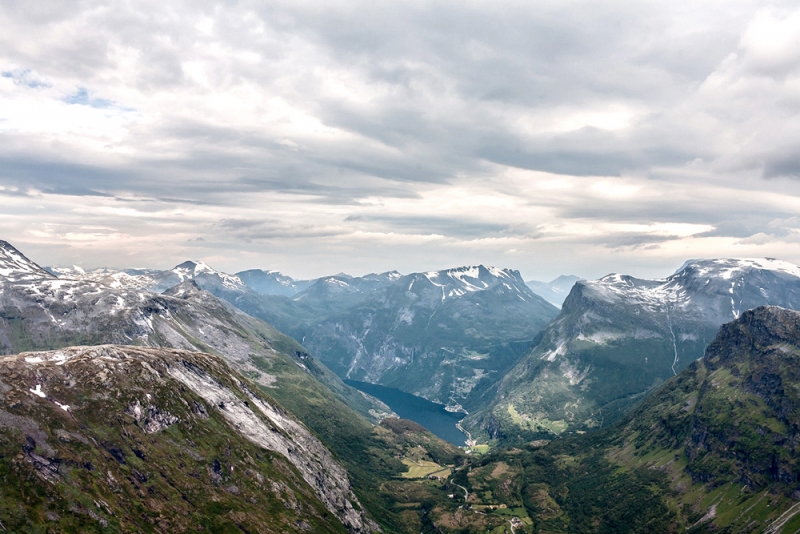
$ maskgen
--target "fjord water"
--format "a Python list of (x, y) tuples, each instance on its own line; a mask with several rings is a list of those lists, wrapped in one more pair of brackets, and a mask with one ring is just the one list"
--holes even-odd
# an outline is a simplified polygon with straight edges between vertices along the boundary
[(465, 445), (466, 436), (455, 426), (465, 415), (461, 413), (454, 413), (446, 411), (444, 405), (431, 402), (423, 398), (402, 391), (398, 389), (354, 380), (345, 380), (346, 384), (375, 397), (387, 404), (390, 408), (402, 418), (414, 421), (427, 429), (440, 438), (458, 446)]

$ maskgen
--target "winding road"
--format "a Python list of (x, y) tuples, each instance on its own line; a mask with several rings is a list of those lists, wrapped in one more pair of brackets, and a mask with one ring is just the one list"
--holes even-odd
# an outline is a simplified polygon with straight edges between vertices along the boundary
[(469, 492), (468, 492), (467, 488), (464, 487), (458, 484), (454, 483), (452, 477), (450, 480), (450, 484), (457, 486), (463, 490), (465, 495), (465, 505), (468, 500), (469, 496)]

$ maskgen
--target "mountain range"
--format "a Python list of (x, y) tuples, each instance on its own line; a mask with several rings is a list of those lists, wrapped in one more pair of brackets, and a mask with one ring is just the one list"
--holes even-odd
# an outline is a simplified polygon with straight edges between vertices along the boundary
[[(615, 274), (594, 281), (575, 280), (560, 311), (530, 290), (516, 271), (480, 266), (404, 275), (393, 271), (359, 277), (341, 274), (299, 283), (272, 270), (224, 274), (198, 261), (185, 262), (170, 270), (41, 268), (9, 244), (0, 241), (0, 350), (4, 354), (0, 368), (0, 493), (0, 528), (15, 531), (228, 532), (665, 532), (796, 532), (800, 530), (800, 395), (800, 267), (776, 260), (690, 260), (668, 279), (646, 280)], [(470, 412), (462, 423), (472, 436), (465, 453), (411, 422), (396, 419), (385, 404), (342, 383), (341, 377), (362, 379), (417, 392)]]
[[(0, 265), (6, 277), (0, 279), (0, 347), (3, 353), (57, 349), (66, 350), (76, 345), (123, 344), (112, 350), (127, 352), (129, 346), (176, 349), (210, 353), (232, 366), (237, 380), (267, 393), (285, 410), (307, 427), (346, 469), (354, 493), (371, 516), (364, 524), (374, 520), (390, 531), (405, 531), (403, 510), (393, 510), (394, 493), (417, 483), (411, 479), (397, 482), (384, 490), (383, 485), (409, 468), (403, 461), (408, 453), (415, 461), (458, 463), (463, 453), (419, 427), (394, 430), (374, 423), (392, 415), (390, 408), (346, 385), (295, 341), (198, 287), (194, 281), (187, 279), (161, 294), (146, 291), (137, 276), (95, 272), (72, 278), (57, 278), (26, 258), (5, 241), (0, 246), (0, 253), (13, 259)], [(349, 525), (347, 529), (356, 533), (360, 527)], [(159, 528), (154, 531), (173, 532), (169, 527)], [(105, 434), (114, 436), (114, 429), (108, 429)]]
[(771, 259), (749, 260), (723, 260), (690, 260), (673, 275), (663, 280), (647, 280), (615, 274), (593, 281), (576, 282), (556, 319), (541, 333), (533, 347), (504, 378), (488, 408), (469, 416), (464, 424), (475, 433), (482, 431), (494, 438), (518, 436), (524, 439), (598, 427), (613, 421), (648, 391), (662, 383), (699, 358), (723, 323), (736, 318), (745, 310), (766, 304), (800, 310), (800, 268), (789, 263)]
[(453, 478), (468, 495), (465, 512), (441, 510), (465, 532), (485, 532), (486, 518), (504, 513), (518, 517), (514, 532), (581, 533), (794, 533), (800, 531), (800, 432), (800, 313), (775, 307), (763, 307), (741, 313), (739, 318), (723, 325), (703, 356), (651, 393), (645, 401), (614, 424), (602, 430), (525, 443), (512, 448), (502, 448), (474, 460)]
[[(538, 331), (558, 313), (558, 309), (530, 290), (517, 271), (478, 266), (404, 275), (394, 271), (357, 277), (341, 274), (321, 278), (311, 282), (298, 283), (273, 271), (246, 271), (236, 276), (217, 271), (199, 261), (187, 261), (168, 271), (134, 270), (120, 271), (50, 268), (60, 276), (158, 292), (190, 279), (200, 287), (252, 316), (263, 320), (296, 339), (340, 377), (389, 386), (456, 408), (477, 406), (525, 351)], [(265, 287), (282, 287), (283, 294), (264, 294)]]

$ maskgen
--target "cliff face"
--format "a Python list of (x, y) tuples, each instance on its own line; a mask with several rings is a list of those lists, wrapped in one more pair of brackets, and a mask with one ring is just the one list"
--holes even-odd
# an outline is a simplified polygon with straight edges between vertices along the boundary
[(685, 452), (688, 462), (685, 470), (697, 481), (713, 485), (733, 483), (757, 490), (766, 487), (779, 488), (786, 494), (800, 496), (800, 389), (800, 313), (776, 307), (762, 307), (744, 313), (741, 318), (723, 326), (703, 357), (646, 402), (629, 424), (630, 435), (637, 434), (636, 442), (656, 444)]
[(585, 430), (609, 424), (617, 419), (646, 393), (677, 374), (702, 355), (722, 324), (740, 317), (746, 310), (766, 305), (800, 310), (800, 267), (777, 260), (720, 259), (687, 262), (677, 273), (663, 280), (646, 280), (618, 274), (609, 275), (598, 280), (576, 282), (557, 317), (546, 327), (536, 344), (504, 377), (489, 407), (472, 413), (464, 424), (479, 437), (492, 417), (500, 424), (500, 434), (516, 440), (532, 439), (541, 434), (553, 436), (567, 430)]
[[(504, 503), (538, 532), (643, 532), (787, 533), (800, 531), (800, 312), (774, 307), (762, 307), (747, 311), (731, 323), (724, 324), (702, 358), (665, 383), (615, 425), (601, 431), (567, 435), (548, 442), (539, 440), (470, 460), (470, 466), (454, 476), (454, 481), (468, 490), (473, 509), (484, 509)], [(479, 522), (485, 517), (475, 513), (465, 531), (482, 532)]]
[(0, 359), (0, 389), (4, 407), (0, 412), (0, 475), (6, 480), (0, 516), (7, 529), (30, 520), (62, 529), (111, 526), (125, 532), (134, 530), (175, 532), (202, 527), (217, 532), (234, 526), (259, 532), (324, 531), (374, 532), (377, 527), (364, 517), (343, 467), (336, 462), (329, 451), (301, 424), (246, 381), (217, 356), (177, 350), (105, 345), (9, 355)]

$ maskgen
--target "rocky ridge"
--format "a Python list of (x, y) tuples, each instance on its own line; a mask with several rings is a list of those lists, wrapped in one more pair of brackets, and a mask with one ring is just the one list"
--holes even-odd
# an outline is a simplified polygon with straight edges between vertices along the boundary
[(736, 318), (744, 311), (762, 305), (774, 305), (800, 310), (800, 267), (774, 259), (689, 260), (677, 273), (663, 280), (645, 280), (615, 273), (598, 280), (577, 282), (565, 301), (560, 314), (543, 332), (536, 345), (502, 381), (490, 409), (468, 419), (472, 431), (484, 430), (489, 437), (529, 436), (558, 434), (568, 429), (579, 430), (601, 426), (615, 419), (644, 393), (673, 376), (701, 356), (721, 324)]
[[(14, 468), (33, 470), (42, 481), (50, 484), (45, 491), (64, 499), (53, 506), (75, 506), (76, 492), (103, 505), (85, 507), (103, 524), (114, 524), (125, 531), (142, 525), (125, 510), (124, 501), (160, 469), (171, 490), (188, 493), (192, 484), (162, 463), (159, 447), (169, 450), (182, 447), (177, 453), (190, 470), (209, 462), (210, 487), (225, 483), (239, 513), (234, 519), (260, 531), (284, 531), (273, 526), (286, 515), (296, 519), (282, 528), (299, 532), (312, 518), (319, 528), (336, 532), (335, 523), (322, 528), (326, 516), (298, 497), (311, 494), (351, 532), (375, 532), (376, 526), (364, 517), (349, 485), (347, 473), (333, 458), (330, 452), (304, 427), (275, 403), (258, 391), (217, 356), (171, 349), (104, 345), (4, 356), (0, 368), (0, 386), (8, 411), (0, 412), (3, 447), (18, 443), (23, 455)], [(246, 500), (255, 485), (275, 489), (279, 498), (286, 484), (293, 484), (293, 510), (284, 515), (259, 509), (257, 496), (251, 505)], [(209, 424), (216, 424), (217, 438), (227, 436), (239, 463), (231, 463), (229, 471), (220, 470), (220, 462), (204, 456), (210, 451), (193, 444), (210, 430)], [(289, 478), (278, 477), (270, 483), (258, 470), (258, 450), (272, 451), (288, 461), (306, 486), (300, 487)], [(101, 467), (73, 465), (69, 459), (75, 455), (70, 444), (96, 450), (85, 454), (108, 470), (100, 475), (106, 482), (87, 483), (83, 474)], [(202, 492), (193, 494), (193, 508), (189, 515), (193, 520), (205, 521)], [(160, 504), (161, 516), (170, 518), (162, 526), (181, 522), (169, 501)], [(5, 517), (4, 524), (13, 524), (14, 518)], [(106, 454), (115, 461), (99, 459)], [(231, 454), (217, 449), (215, 454)]]
[[(170, 271), (127, 271), (122, 274), (103, 272), (82, 274), (71, 271), (60, 276), (107, 283), (119, 283), (121, 287), (135, 287), (139, 290), (162, 290), (171, 283), (189, 280), (250, 315), (261, 319), (298, 340), (339, 376), (391, 386), (451, 406), (476, 405), (497, 380), (516, 362), (539, 329), (557, 313), (557, 309), (529, 290), (517, 271), (480, 266), (466, 267), (406, 275), (394, 271), (357, 277), (341, 274), (321, 278), (290, 296), (262, 294), (246, 285), (240, 277), (216, 271), (201, 262), (184, 262)], [(263, 280), (265, 271), (247, 271), (246, 280)]]

